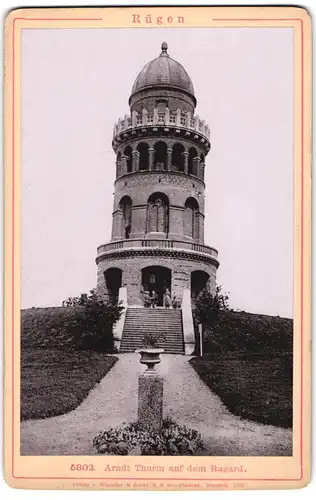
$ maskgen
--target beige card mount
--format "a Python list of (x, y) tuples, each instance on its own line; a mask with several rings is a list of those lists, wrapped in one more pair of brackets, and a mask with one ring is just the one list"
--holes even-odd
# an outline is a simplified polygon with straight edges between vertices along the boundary
[(301, 488), (310, 480), (311, 360), (311, 23), (307, 10), (288, 7), (152, 7), (16, 9), (7, 16), (5, 28), (5, 464), (7, 483), (14, 488), (45, 489), (203, 490)]

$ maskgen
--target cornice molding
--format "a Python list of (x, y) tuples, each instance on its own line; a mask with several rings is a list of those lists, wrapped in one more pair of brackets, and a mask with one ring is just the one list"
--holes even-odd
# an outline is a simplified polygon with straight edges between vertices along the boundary
[(117, 249), (102, 253), (97, 256), (96, 261), (97, 264), (102, 261), (106, 260), (121, 259), (137, 256), (142, 257), (151, 256), (164, 257), (168, 258), (185, 260), (201, 262), (208, 263), (213, 265), (217, 268), (219, 267), (219, 263), (217, 259), (210, 255), (198, 252), (179, 249), (164, 249), (150, 248), (139, 248), (121, 249)]

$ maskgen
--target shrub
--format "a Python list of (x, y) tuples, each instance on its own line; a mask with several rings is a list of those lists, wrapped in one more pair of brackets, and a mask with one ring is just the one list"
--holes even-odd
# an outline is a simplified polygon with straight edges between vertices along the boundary
[(165, 342), (166, 338), (164, 334), (162, 334), (159, 332), (150, 332), (152, 333), (147, 333), (143, 336), (142, 341), (142, 346), (146, 348), (155, 348), (159, 347), (160, 342)]
[(211, 327), (218, 323), (220, 319), (220, 313), (223, 311), (228, 310), (228, 300), (229, 298), (227, 294), (223, 294), (221, 286), (217, 286), (216, 290), (214, 295), (206, 290), (203, 290), (196, 299), (193, 313), (195, 322)]
[(121, 305), (114, 305), (110, 303), (105, 304), (102, 299), (98, 296), (94, 290), (90, 290), (90, 295), (84, 294), (78, 297), (72, 297), (63, 302), (63, 306), (73, 308), (77, 312), (69, 317), (69, 321), (64, 324), (65, 329), (75, 346), (84, 349), (91, 349), (99, 351), (108, 352), (113, 351), (113, 337), (112, 332), (113, 326), (119, 319), (123, 309)]
[(130, 424), (124, 427), (111, 428), (108, 430), (102, 431), (93, 439), (93, 445), (100, 454), (121, 455), (170, 455), (194, 455), (196, 451), (203, 448), (203, 444), (201, 434), (197, 431), (177, 424), (170, 419), (165, 419), (160, 432), (149, 431), (138, 422)]
[(22, 311), (21, 318), (21, 344), (23, 348), (50, 348), (67, 349), (71, 348), (86, 349), (102, 352), (112, 352), (113, 344), (113, 337), (112, 332), (113, 326), (120, 316), (123, 308), (119, 305), (106, 304), (98, 297), (93, 290), (88, 294), (83, 294), (79, 297), (70, 298), (63, 302), (63, 307), (45, 308), (34, 308)]

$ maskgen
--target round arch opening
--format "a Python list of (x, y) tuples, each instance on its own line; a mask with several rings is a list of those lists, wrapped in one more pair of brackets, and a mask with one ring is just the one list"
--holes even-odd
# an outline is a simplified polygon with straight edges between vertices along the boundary
[(196, 148), (192, 147), (189, 149), (188, 166), (188, 173), (191, 175), (195, 175), (195, 177), (197, 173), (196, 170), (196, 164), (195, 160), (198, 155)]
[(147, 209), (147, 224), (146, 233), (163, 233), (168, 234), (169, 228), (169, 199), (164, 193), (156, 192), (151, 195), (148, 200)]
[(142, 269), (142, 285), (143, 291), (154, 292), (156, 293), (157, 302), (157, 306), (162, 307), (164, 304), (164, 296), (167, 290), (169, 291), (171, 297), (171, 271), (169, 268), (162, 266), (149, 266)]
[(149, 168), (149, 145), (144, 142), (140, 142), (137, 147), (137, 151), (139, 152), (139, 170), (141, 171), (148, 170)]
[(132, 225), (132, 201), (130, 197), (128, 196), (124, 196), (121, 200), (119, 204), (119, 208), (120, 208), (122, 214), (122, 218), (121, 237), (128, 239), (130, 238), (131, 229)]
[(199, 240), (199, 206), (197, 200), (191, 197), (186, 200), (185, 204), (184, 225), (184, 234), (190, 237), (195, 240)]
[(193, 271), (191, 274), (191, 298), (193, 302), (194, 302), (203, 291), (207, 291), (209, 290), (210, 280), (210, 276), (207, 272), (200, 270), (196, 270), (198, 271)]
[(118, 268), (108, 268), (104, 273), (105, 283), (107, 292), (108, 300), (112, 305), (116, 305), (118, 303), (119, 295), (119, 291), (121, 287), (122, 283), (122, 270)]
[(167, 158), (167, 145), (164, 141), (159, 141), (154, 144), (154, 170), (166, 170)]
[(124, 151), (124, 155), (126, 156), (126, 159), (127, 173), (131, 173), (133, 169), (132, 164), (132, 148), (129, 146), (127, 146)]
[(178, 143), (177, 143), (173, 145), (172, 154), (172, 169), (173, 171), (184, 172), (184, 156), (183, 154), (185, 150), (183, 145)]

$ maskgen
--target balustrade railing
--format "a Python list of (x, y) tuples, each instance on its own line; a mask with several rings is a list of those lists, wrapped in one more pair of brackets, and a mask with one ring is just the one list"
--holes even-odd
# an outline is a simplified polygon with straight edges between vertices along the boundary
[(187, 250), (195, 252), (207, 254), (217, 258), (218, 254), (217, 249), (205, 245), (188, 241), (173, 240), (163, 239), (128, 239), (126, 240), (120, 240), (111, 242), (100, 246), (97, 250), (98, 255), (99, 255), (105, 252), (122, 249), (145, 248), (172, 249)]
[(115, 124), (113, 134), (114, 137), (124, 131), (136, 127), (150, 125), (172, 125), (195, 130), (208, 138), (210, 137), (210, 130), (207, 124), (197, 116), (192, 116), (191, 112), (182, 112), (179, 108), (175, 111), (170, 111), (167, 107), (164, 112), (159, 112), (156, 107), (151, 114), (144, 108), (141, 115), (135, 111), (133, 111), (132, 116), (125, 115), (124, 119), (119, 119), (117, 123)]

